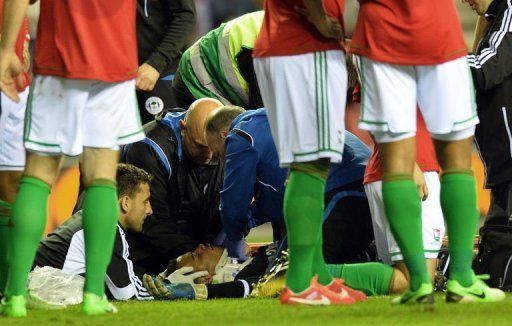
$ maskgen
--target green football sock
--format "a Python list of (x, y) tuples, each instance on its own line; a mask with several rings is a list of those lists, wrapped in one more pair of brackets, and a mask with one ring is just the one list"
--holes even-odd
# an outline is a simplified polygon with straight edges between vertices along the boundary
[(284, 202), (284, 213), (288, 237), (289, 255), (289, 268), (287, 272), (286, 284), (290, 290), (296, 293), (300, 292), (309, 287), (311, 280), (313, 276), (312, 269), (316, 246), (320, 235), (323, 210), (323, 199), (325, 184), (325, 180), (318, 176), (304, 172), (292, 170), (285, 193)]
[(47, 215), (47, 203), (51, 188), (48, 184), (37, 178), (24, 176), (21, 180), (17, 196), (12, 208), (11, 219), (12, 226), (9, 236), (9, 250), (8, 254), (9, 260), (8, 278), (6, 288), (6, 295), (9, 297), (17, 295), (25, 295), (28, 275), (33, 264), (38, 245), (42, 237), (46, 223)]
[(0, 293), (4, 293), (7, 280), (8, 266), (8, 252), (9, 230), (9, 226), (10, 214), (12, 205), (10, 203), (0, 200)]
[(323, 252), (323, 237), (322, 230), (320, 230), (320, 234), (318, 243), (316, 244), (314, 256), (313, 261), (312, 271), (313, 275), (318, 275), (318, 282), (323, 285), (328, 285), (332, 282), (333, 278), (330, 274), (324, 259)]
[(106, 271), (111, 259), (114, 243), (116, 231), (116, 226), (118, 218), (118, 207), (116, 185), (114, 181), (101, 179), (98, 179), (91, 182), (86, 189), (86, 193), (83, 206), (83, 223), (86, 254), (86, 278), (84, 288), (85, 291), (100, 296), (104, 296), (104, 284)]
[(441, 204), (446, 221), (447, 231), (449, 239), (450, 260), (450, 278), (457, 281), (463, 286), (467, 287), (473, 284), (473, 273), (471, 267), (473, 255), (474, 239), (477, 230), (478, 218), (479, 214), (477, 208), (475, 179), (471, 170), (465, 171), (445, 171), (441, 178)]
[(422, 283), (431, 283), (427, 269), (423, 245), (422, 234), (421, 203), (416, 187), (411, 175), (386, 175), (383, 179), (382, 192), (386, 215), (389, 222), (392, 233), (400, 248), (406, 265), (410, 274), (410, 289), (414, 291), (419, 288)]
[(354, 289), (362, 291), (368, 295), (384, 295), (389, 294), (390, 283), (393, 275), (393, 268), (385, 264), (372, 262), (368, 262), (368, 263), (327, 265), (327, 268), (331, 275), (337, 278), (342, 278), (345, 282), (345, 284)]

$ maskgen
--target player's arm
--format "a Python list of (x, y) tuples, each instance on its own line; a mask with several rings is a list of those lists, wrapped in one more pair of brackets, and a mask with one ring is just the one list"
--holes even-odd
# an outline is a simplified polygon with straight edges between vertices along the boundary
[(167, 29), (159, 45), (154, 50), (152, 54), (145, 63), (140, 66), (137, 81), (137, 88), (148, 91), (153, 89), (161, 73), (178, 57), (178, 53), (184, 45), (189, 35), (192, 31), (195, 25), (196, 14), (195, 13), (195, 5), (193, 0), (181, 0), (177, 1), (167, 1), (168, 5), (167, 10), (173, 17), (172, 23), (168, 24)]
[(228, 239), (232, 241), (237, 241), (242, 240), (247, 227), (250, 211), (250, 207), (254, 194), (254, 187), (256, 180), (257, 153), (251, 144), (240, 136), (234, 134), (230, 134), (226, 142), (226, 163), (225, 167), (223, 188), (220, 194), (221, 198), (221, 203), (220, 207), (222, 224)]
[(22, 24), (28, 8), (29, 0), (4, 0), (3, 8), (2, 27), (2, 36), (0, 42), (0, 90), (8, 97), (17, 102), (19, 101), (18, 93), (16, 88), (16, 84), (22, 84), (24, 80), (20, 80), (20, 75), (23, 71), (23, 66), (19, 59), (15, 53), (15, 47)]
[(159, 45), (147, 61), (148, 63), (161, 73), (178, 55), (179, 51), (183, 48), (188, 37), (194, 28), (196, 19), (195, 5), (193, 0), (180, 0), (178, 1), (167, 1), (168, 5), (168, 12), (172, 14), (173, 18), (172, 22), (168, 25), (167, 29)]
[(309, 21), (314, 24), (317, 29), (324, 37), (337, 40), (341, 40), (343, 36), (343, 29), (340, 22), (336, 19), (327, 15), (322, 0), (304, 0), (305, 8), (298, 7), (294, 8), (305, 17)]
[(483, 46), (479, 52), (479, 54), (474, 54), (468, 55), (468, 62), (472, 72), (474, 82), (477, 88), (481, 90), (486, 90), (491, 89), (503, 82), (503, 80), (512, 74), (512, 32), (508, 32), (502, 37), (497, 37), (504, 32), (496, 31), (490, 39), (490, 43)]

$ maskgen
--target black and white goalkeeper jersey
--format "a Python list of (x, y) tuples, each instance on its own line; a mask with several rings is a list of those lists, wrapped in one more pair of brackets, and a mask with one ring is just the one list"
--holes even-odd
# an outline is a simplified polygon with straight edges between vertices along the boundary
[[(85, 249), (84, 232), (82, 224), (82, 211), (78, 211), (63, 224), (40, 242), (37, 252), (35, 262), (35, 266), (43, 267), (48, 266), (63, 270), (65, 272), (72, 274), (84, 275), (86, 270), (85, 259)], [(132, 261), (129, 259), (129, 246), (126, 240), (125, 233), (121, 226), (118, 223), (112, 258), (107, 270), (105, 281), (109, 293), (114, 299), (121, 300), (126, 300), (134, 297), (139, 300), (153, 299), (143, 286), (142, 281), (135, 275)]]

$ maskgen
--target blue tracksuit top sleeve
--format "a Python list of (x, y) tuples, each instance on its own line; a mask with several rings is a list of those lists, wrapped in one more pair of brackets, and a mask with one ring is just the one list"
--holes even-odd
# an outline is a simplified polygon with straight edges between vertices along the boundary
[(220, 210), (222, 223), (228, 239), (232, 241), (236, 241), (242, 239), (247, 228), (250, 216), (250, 205), (254, 195), (254, 190), (256, 179), (256, 168), (258, 161), (258, 154), (250, 142), (235, 134), (229, 134), (226, 140), (226, 162), (225, 166), (223, 187), (220, 195), (221, 199)]

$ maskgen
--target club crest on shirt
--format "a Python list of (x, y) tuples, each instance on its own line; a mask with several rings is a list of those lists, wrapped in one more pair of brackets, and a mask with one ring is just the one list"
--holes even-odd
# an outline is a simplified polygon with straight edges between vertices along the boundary
[(145, 103), (145, 107), (148, 112), (153, 115), (155, 115), (159, 113), (163, 110), (164, 106), (162, 99), (158, 97), (154, 96), (152, 96), (147, 99)]
[(434, 240), (437, 242), (441, 241), (440, 240), (441, 231), (439, 229), (435, 229), (433, 230), (434, 236)]

